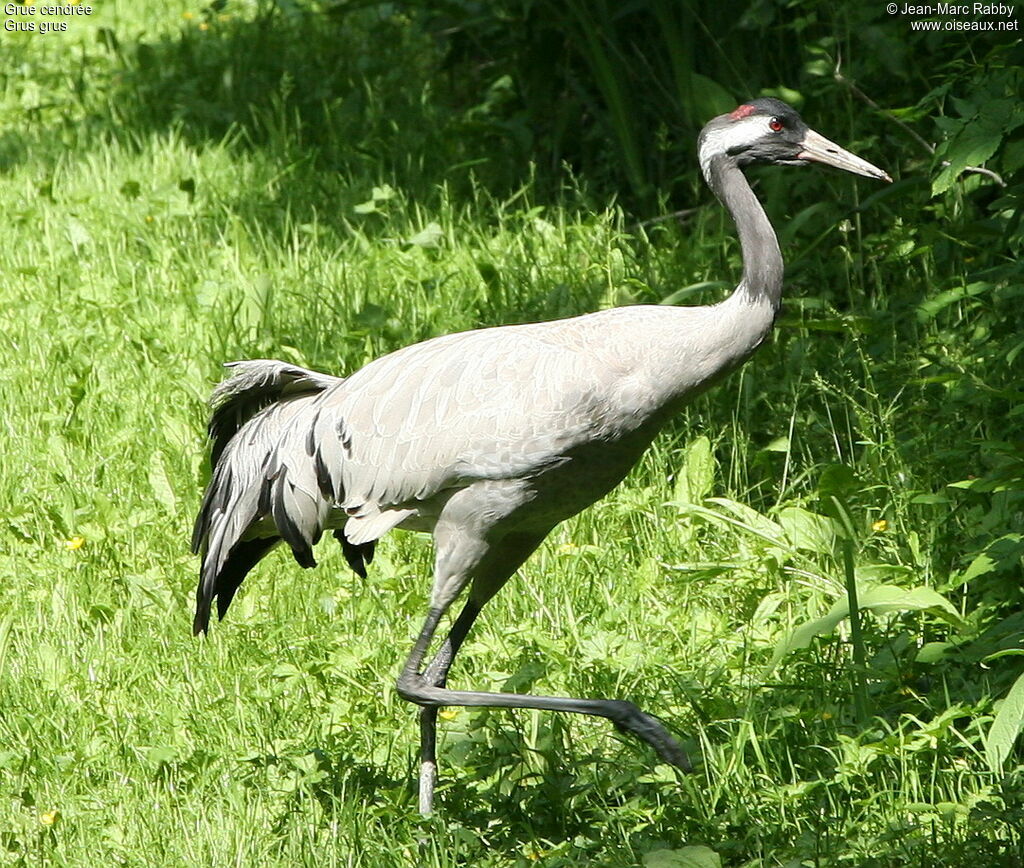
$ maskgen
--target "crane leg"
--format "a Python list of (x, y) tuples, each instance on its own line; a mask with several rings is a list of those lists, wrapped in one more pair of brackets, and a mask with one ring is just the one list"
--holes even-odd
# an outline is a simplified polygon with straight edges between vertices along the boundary
[[(436, 744), (436, 729), (438, 706), (422, 706), (419, 715), (421, 741), (420, 752), (419, 809), (422, 816), (429, 816), (432, 811), (433, 797), (437, 779)], [(424, 680), (437, 687), (445, 687), (448, 671), (469, 630), (482, 609), (471, 599), (465, 605), (437, 654), (422, 674)]]
[[(478, 611), (468, 615), (465, 609), (455, 624), (466, 619), (461, 636), (456, 636), (458, 642), (446, 642), (439, 653), (440, 666), (431, 674), (431, 667), (421, 673), (422, 664), (446, 607), (440, 606), (431, 609), (398, 680), (397, 691), (402, 698), (419, 705), (432, 715), (421, 716), (421, 759), (430, 760), (421, 766), (420, 810), (425, 816), (431, 812), (433, 784), (436, 779), (436, 760), (434, 755), (436, 728), (436, 708), (444, 706), (525, 708), (601, 716), (650, 745), (663, 760), (685, 771), (691, 771), (691, 764), (685, 752), (659, 721), (627, 701), (452, 690), (443, 683), (449, 665)], [(425, 776), (429, 784), (424, 786)]]

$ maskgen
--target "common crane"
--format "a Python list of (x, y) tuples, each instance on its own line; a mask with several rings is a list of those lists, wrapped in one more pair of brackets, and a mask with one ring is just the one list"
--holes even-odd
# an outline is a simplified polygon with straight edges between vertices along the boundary
[[(420, 812), (430, 814), (436, 780), (436, 710), (443, 705), (530, 708), (603, 716), (648, 743), (664, 761), (688, 769), (686, 753), (658, 720), (627, 701), (464, 691), (447, 687), (448, 669), (481, 609), (558, 524), (606, 495), (637, 462), (663, 424), (688, 401), (746, 361), (770, 333), (780, 302), (784, 265), (773, 228), (741, 169), (748, 164), (803, 165), (814, 161), (874, 179), (891, 180), (885, 172), (810, 130), (793, 108), (776, 99), (760, 97), (710, 121), (699, 136), (699, 159), (704, 178), (734, 219), (743, 255), (742, 279), (728, 298), (709, 306), (627, 306), (555, 321), (488, 328), (433, 338), (385, 355), (342, 379), (272, 360), (234, 362), (231, 376), (214, 390), (210, 425), (212, 474), (195, 525), (192, 548), (203, 555), (193, 631), (207, 632), (213, 600), (222, 618), (245, 575), (278, 543), (286, 542), (301, 567), (314, 567), (313, 548), (326, 530), (333, 530), (353, 571), (364, 577), (378, 538), (395, 527), (431, 532), (434, 545), (434, 570), (429, 612), (396, 682), (399, 695), (421, 707)], [(424, 663), (442, 618), (466, 587), (467, 600), (431, 663)]]

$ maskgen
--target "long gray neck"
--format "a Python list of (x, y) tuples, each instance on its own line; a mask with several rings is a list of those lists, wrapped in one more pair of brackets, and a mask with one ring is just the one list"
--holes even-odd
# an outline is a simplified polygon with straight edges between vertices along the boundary
[[(701, 153), (702, 170), (709, 185), (731, 214), (737, 228), (743, 255), (743, 274), (740, 283), (728, 298), (715, 305), (686, 307), (620, 308), (618, 318), (636, 319), (635, 328), (623, 330), (630, 344), (619, 347), (618, 359), (633, 357), (650, 391), (640, 393), (642, 400), (632, 417), (644, 423), (636, 442), (645, 444), (673, 412), (746, 361), (770, 333), (781, 299), (783, 264), (776, 237), (762, 207), (735, 162), (719, 151), (705, 159)], [(636, 342), (636, 334), (644, 333), (646, 341)]]
[(734, 292), (732, 300), (758, 304), (767, 301), (774, 313), (780, 306), (784, 267), (776, 235), (761, 205), (742, 172), (733, 160), (722, 154), (716, 154), (703, 167), (707, 183), (729, 212), (736, 226), (742, 251), (743, 273), (741, 281)]
[(760, 346), (770, 332), (780, 305), (783, 274), (783, 263), (775, 234), (761, 205), (735, 162), (723, 153), (715, 153), (701, 161), (706, 180), (730, 213), (736, 225), (742, 249), (743, 273), (740, 283), (729, 297), (716, 305), (663, 309), (659, 317), (665, 324), (656, 339), (652, 328), (650, 345), (658, 348), (656, 352), (644, 352), (644, 364), (648, 369), (653, 387), (649, 405), (658, 408), (650, 417), (655, 428), (677, 408), (739, 366)]

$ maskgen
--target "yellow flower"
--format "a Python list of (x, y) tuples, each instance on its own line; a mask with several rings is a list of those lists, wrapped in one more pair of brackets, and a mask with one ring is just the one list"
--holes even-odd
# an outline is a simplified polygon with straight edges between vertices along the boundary
[(209, 24), (205, 22), (203, 22), (198, 25), (199, 30), (204, 31), (208, 30), (209, 28)]
[(883, 519), (879, 519), (871, 525), (872, 531), (879, 533), (885, 532), (888, 528), (888, 524), (887, 520)]
[(558, 546), (556, 550), (557, 554), (571, 554), (578, 551), (579, 547), (571, 542), (567, 542)]
[(81, 536), (75, 536), (64, 541), (65, 547), (69, 550), (74, 551), (82, 548), (85, 543), (85, 539)]
[(182, 18), (186, 20), (191, 20), (194, 18), (194, 14), (191, 12), (187, 11), (182, 13)]
[(39, 821), (43, 826), (51, 827), (56, 823), (60, 816), (60, 813), (58, 809), (54, 808), (39, 815)]
[(820, 714), (820, 719), (824, 721), (828, 721), (828, 720), (832, 719), (833, 715), (827, 711), (825, 711)]
[(459, 712), (458, 708), (447, 707), (440, 709), (437, 715), (446, 721), (452, 721), (458, 716)]

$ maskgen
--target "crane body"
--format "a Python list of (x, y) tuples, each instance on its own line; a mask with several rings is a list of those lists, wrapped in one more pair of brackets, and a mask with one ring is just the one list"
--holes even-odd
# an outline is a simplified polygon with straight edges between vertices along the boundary
[[(757, 100), (710, 122), (701, 136), (700, 161), (706, 179), (735, 220), (745, 261), (742, 279), (733, 294), (715, 305), (684, 307), (637, 305), (562, 320), (489, 328), (434, 338), (379, 358), (343, 379), (267, 359), (233, 363), (233, 375), (214, 391), (211, 425), (213, 473), (195, 525), (192, 547), (203, 555), (193, 631), (206, 632), (214, 598), (221, 618), (243, 578), (268, 551), (283, 541), (303, 567), (315, 566), (313, 548), (326, 530), (334, 531), (353, 570), (364, 576), (377, 540), (394, 527), (431, 532), (434, 544), (434, 580), (427, 618), (398, 679), (399, 695), (422, 706), (420, 809), (430, 813), (435, 779), (436, 708), (446, 705), (539, 708), (605, 716), (651, 745), (664, 760), (687, 769), (687, 756), (659, 721), (625, 701), (449, 690), (448, 670), (477, 614), (557, 524), (603, 497), (630, 471), (666, 421), (696, 395), (742, 364), (769, 335), (781, 298), (783, 263), (773, 229), (739, 168), (748, 162), (801, 163), (816, 160), (871, 177), (889, 179), (883, 172), (807, 129), (794, 110), (776, 100)], [(442, 617), (467, 587), (466, 603), (432, 662), (424, 664)]]

